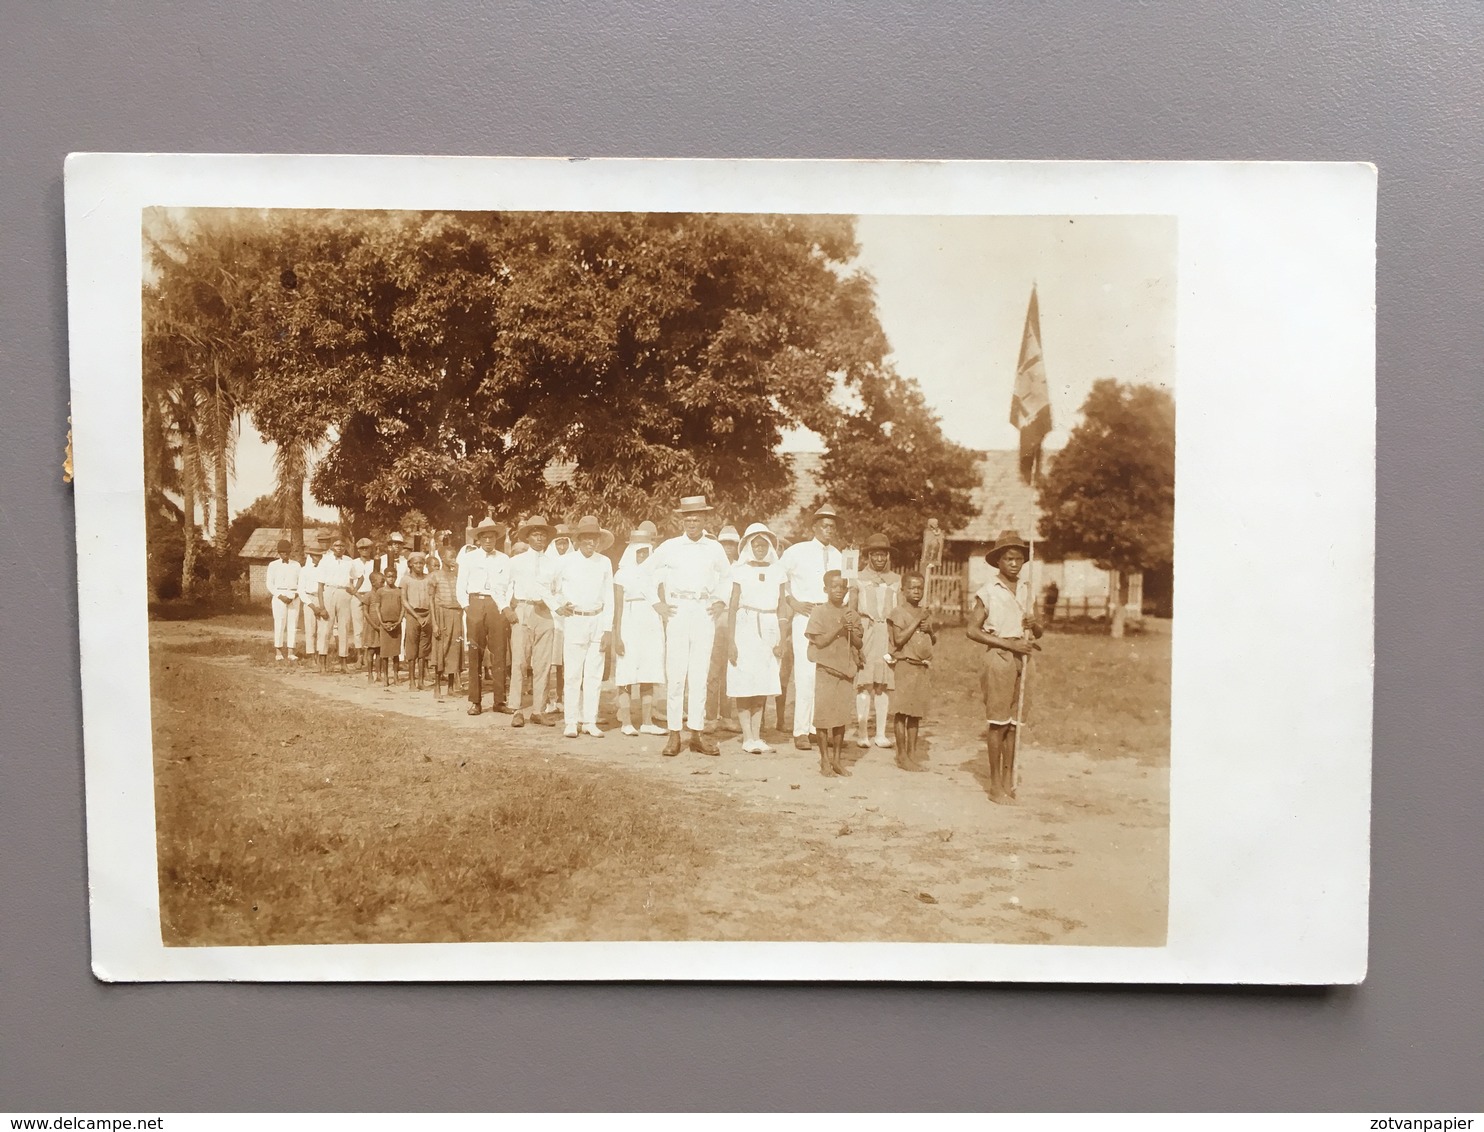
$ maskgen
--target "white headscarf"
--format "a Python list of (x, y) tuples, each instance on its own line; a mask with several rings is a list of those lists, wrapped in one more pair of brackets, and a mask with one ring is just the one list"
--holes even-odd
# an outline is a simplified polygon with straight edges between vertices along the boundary
[[(641, 596), (651, 597), (657, 594), (655, 578), (648, 563), (652, 560), (653, 548), (649, 543), (630, 542), (625, 549), (614, 577), (614, 583), (624, 589), (626, 601), (631, 596)], [(640, 548), (650, 550), (652, 556), (642, 564), (637, 560)]]

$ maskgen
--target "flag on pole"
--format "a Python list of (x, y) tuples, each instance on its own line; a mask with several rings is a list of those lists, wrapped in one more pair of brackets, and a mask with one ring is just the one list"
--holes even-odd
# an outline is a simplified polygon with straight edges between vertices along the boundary
[(1037, 294), (1033, 284), (1026, 318), (1012, 397), (1009, 420), (1020, 432), (1020, 475), (1026, 483), (1032, 482), (1038, 466), (1043, 442), (1052, 427), (1048, 387), (1042, 353)]

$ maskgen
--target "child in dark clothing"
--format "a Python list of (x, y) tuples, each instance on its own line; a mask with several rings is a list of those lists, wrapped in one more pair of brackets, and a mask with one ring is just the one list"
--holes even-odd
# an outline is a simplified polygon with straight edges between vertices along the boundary
[(909, 571), (903, 577), (900, 603), (892, 610), (887, 621), (896, 683), (892, 696), (893, 723), (897, 749), (895, 761), (900, 770), (915, 771), (926, 770), (917, 754), (918, 727), (930, 701), (931, 685), (929, 670), (938, 630), (922, 604), (925, 583), (921, 574)]
[(402, 600), (401, 592), (397, 587), (385, 584), (385, 577), (378, 572), (373, 574), (373, 595), (371, 607), (377, 632), (376, 637), (380, 660), (380, 671), (385, 686), (390, 687), (393, 679), (399, 677), (398, 660), (401, 644)]
[(813, 608), (804, 634), (809, 641), (808, 658), (817, 665), (814, 713), (814, 722), (821, 753), (820, 771), (823, 776), (851, 776), (851, 771), (842, 762), (845, 726), (854, 718), (855, 704), (854, 683), (861, 666), (862, 623), (858, 613), (844, 607), (849, 585), (839, 570), (830, 570), (823, 577), (828, 601)]

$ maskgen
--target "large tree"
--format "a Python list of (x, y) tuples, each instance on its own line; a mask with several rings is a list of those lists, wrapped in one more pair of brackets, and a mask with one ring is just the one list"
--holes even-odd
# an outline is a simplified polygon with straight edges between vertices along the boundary
[[(871, 367), (864, 372), (858, 384), (859, 408), (842, 416), (836, 428), (826, 436), (827, 450), (821, 462), (821, 494), (806, 511), (827, 499), (840, 511), (844, 537), (857, 542), (880, 530), (907, 558), (916, 559), (927, 518), (937, 518), (944, 531), (958, 529), (976, 513), (971, 494), (979, 479), (973, 451), (951, 442), (943, 435), (938, 417), (925, 402), (919, 386), (890, 367)], [(807, 520), (801, 519), (800, 529), (807, 529)]]
[[(683, 494), (707, 493), (727, 507), (757, 515), (775, 510), (790, 490), (788, 467), (775, 451), (784, 429), (801, 423), (827, 434), (836, 428), (833, 388), (858, 383), (885, 351), (870, 279), (848, 268), (857, 250), (850, 218), (626, 213), (340, 213), (270, 216), (263, 231), (279, 259), (255, 290), (253, 420), (274, 443), (330, 441), (311, 481), (315, 498), (360, 519), (389, 524), (411, 507), (452, 526), (489, 508), (508, 517), (540, 507), (625, 522), (666, 510)], [(550, 487), (542, 474), (552, 462), (576, 465), (570, 481)]]
[(1113, 636), (1122, 636), (1130, 573), (1172, 563), (1175, 458), (1175, 407), (1173, 397), (1162, 388), (1103, 379), (1095, 383), (1081, 411), (1082, 421), (1072, 430), (1067, 444), (1052, 463), (1040, 489), (1041, 532), (1060, 553), (1087, 557), (1118, 576), (1118, 597), (1110, 623)]

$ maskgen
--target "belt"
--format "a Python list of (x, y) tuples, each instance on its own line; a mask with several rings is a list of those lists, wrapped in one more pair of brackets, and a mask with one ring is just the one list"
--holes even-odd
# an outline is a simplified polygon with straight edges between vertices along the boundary
[(759, 607), (748, 605), (739, 605), (739, 610), (747, 611), (762, 614), (777, 614), (778, 610), (776, 606), (771, 608)]
[(576, 616), (585, 617), (598, 616), (602, 611), (601, 609), (585, 610), (574, 609), (569, 616)]
[(494, 600), (494, 595), (480, 592), (472, 592), (468, 595), (471, 601), (476, 598), (480, 598), (488, 600)]
[(429, 607), (408, 607), (411, 613), (425, 613), (430, 612)]
[(666, 600), (686, 600), (703, 601), (714, 600), (710, 594), (696, 591), (679, 591), (673, 592), (666, 591)]
[(539, 605), (543, 604), (541, 599), (529, 599), (515, 598), (514, 603), (518, 605)]

